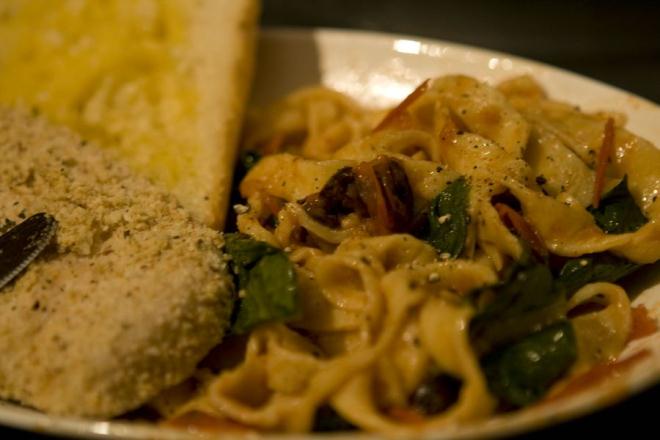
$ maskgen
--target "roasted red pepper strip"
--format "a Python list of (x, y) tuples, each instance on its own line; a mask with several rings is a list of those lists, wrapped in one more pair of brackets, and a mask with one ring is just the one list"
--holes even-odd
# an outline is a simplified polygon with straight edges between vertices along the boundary
[(388, 210), (384, 194), (371, 162), (364, 162), (354, 167), (358, 182), (358, 189), (361, 198), (366, 205), (370, 216), (374, 221), (376, 228), (376, 233), (381, 234), (388, 234), (392, 229), (393, 225), (393, 221)]
[(270, 214), (276, 217), (284, 205), (285, 204), (284, 200), (274, 196), (266, 194), (264, 194), (263, 201), (264, 205)]
[(502, 220), (506, 222), (507, 221), (520, 237), (528, 243), (536, 254), (541, 257), (548, 257), (548, 250), (543, 240), (537, 230), (519, 213), (508, 205), (501, 203), (496, 203), (494, 206)]
[(413, 409), (408, 408), (392, 407), (387, 412), (389, 417), (397, 421), (407, 424), (420, 424), (426, 421), (424, 415)]
[(426, 92), (429, 85), (430, 79), (426, 79), (398, 105), (387, 113), (387, 114), (373, 130), (374, 133), (386, 128), (396, 121), (404, 119), (403, 115), (409, 106)]
[(615, 133), (614, 121), (611, 117), (606, 121), (602, 143), (597, 160), (592, 205), (595, 209), (599, 206), (605, 181), (605, 175), (610, 158), (613, 150)]
[(659, 331), (657, 321), (650, 316), (646, 307), (642, 305), (639, 305), (631, 309), (632, 315), (632, 326), (628, 340), (628, 342), (636, 339), (640, 339), (655, 333), (655, 332)]
[(265, 155), (269, 155), (278, 153), (281, 151), (284, 144), (285, 137), (283, 133), (278, 133), (273, 136), (265, 145), (262, 152)]

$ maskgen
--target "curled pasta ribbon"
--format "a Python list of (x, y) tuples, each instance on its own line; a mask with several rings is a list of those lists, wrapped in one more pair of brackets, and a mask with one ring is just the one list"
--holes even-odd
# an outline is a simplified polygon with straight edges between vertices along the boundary
[(436, 98), (447, 105), (451, 111), (469, 131), (488, 139), (503, 147), (507, 153), (514, 157), (520, 157), (527, 143), (530, 129), (529, 124), (513, 106), (509, 103), (501, 92), (474, 79), (463, 75), (450, 75), (434, 80), (430, 91), (438, 94)]
[[(407, 104), (394, 123), (372, 134), (371, 129), (381, 114), (365, 111), (341, 95), (321, 88), (302, 90), (261, 115), (257, 126), (248, 127), (246, 148), (278, 153), (263, 158), (252, 168), (239, 187), (251, 208), (237, 218), (239, 231), (286, 250), (296, 267), (302, 315), (291, 323), (259, 326), (250, 336), (244, 362), (212, 379), (203, 394), (187, 406), (263, 429), (299, 432), (311, 430), (317, 408), (328, 403), (344, 418), (363, 429), (412, 435), (424, 430), (482, 418), (496, 411), (469, 339), (468, 326), (474, 311), (464, 296), (473, 289), (498, 282), (498, 274), (523, 256), (523, 243), (501, 222), (492, 197), (508, 192), (518, 200), (524, 217), (553, 254), (571, 257), (608, 251), (640, 264), (660, 260), (660, 151), (613, 123), (611, 163), (600, 177), (606, 189), (627, 174), (629, 191), (650, 222), (631, 234), (605, 234), (585, 207), (594, 199), (595, 162), (603, 143), (603, 116), (582, 114), (570, 106), (548, 100), (540, 86), (528, 77), (503, 83), (499, 90), (467, 77), (455, 75), (439, 78)], [(320, 192), (336, 172), (347, 166), (360, 173), (359, 165), (383, 156), (395, 159), (405, 172), (412, 197), (411, 231), (422, 234), (430, 203), (453, 181), (463, 175), (469, 184), (467, 231), (462, 259), (442, 261), (433, 247), (412, 235), (395, 234), (372, 237), (375, 210), (367, 206), (368, 216), (349, 203), (325, 223), (318, 221), (326, 211), (306, 211), (299, 201)], [(576, 372), (618, 355), (630, 334), (630, 303), (623, 290), (607, 282), (583, 286), (567, 303), (558, 304), (550, 313), (571, 318), (576, 334), (579, 355)], [(457, 402), (443, 412), (426, 418), (405, 418), (391, 411), (407, 407), (410, 395), (427, 379), (432, 369), (461, 379), (462, 385)]]
[(364, 373), (352, 379), (332, 399), (333, 406), (347, 419), (368, 430), (398, 434), (414, 434), (424, 430), (436, 428), (464, 420), (480, 418), (492, 413), (496, 401), (491, 397), (475, 356), (470, 346), (465, 329), (472, 314), (471, 309), (466, 306), (453, 304), (440, 298), (433, 298), (426, 302), (419, 313), (419, 335), (424, 349), (440, 369), (462, 379), (463, 383), (458, 401), (444, 413), (421, 421), (406, 423), (392, 418), (381, 411), (374, 376)]
[(360, 108), (351, 99), (340, 93), (323, 87), (309, 87), (293, 93), (266, 111), (248, 115), (247, 130), (248, 135), (245, 140), (245, 148), (251, 150), (259, 150), (268, 146), (272, 139), (279, 137), (283, 139), (283, 147), (309, 158), (326, 159), (339, 147), (350, 141), (361, 137), (369, 131), (374, 117)]
[(630, 303), (626, 292), (619, 286), (609, 283), (600, 282), (586, 285), (576, 292), (569, 300), (567, 306), (569, 317), (579, 312), (579, 306), (587, 312), (570, 318), (575, 330), (578, 350), (578, 360), (574, 368), (578, 370), (585, 369), (592, 365), (610, 360), (618, 356), (627, 342), (631, 329), (631, 316)]
[(519, 259), (523, 252), (522, 246), (520, 240), (513, 235), (501, 220), (499, 215), (493, 205), (488, 201), (479, 201), (477, 208), (477, 216), (479, 220), (477, 223), (477, 241), (479, 246), (487, 256), (494, 269), (498, 271), (502, 270), (507, 262), (507, 257), (515, 261)]
[[(493, 282), (497, 275), (486, 266), (467, 261), (452, 261), (427, 264), (417, 268), (403, 268), (389, 272), (383, 279), (381, 286), (388, 296), (402, 293), (410, 295), (422, 295), (426, 300), (422, 306), (410, 315), (410, 323), (399, 335), (393, 347), (409, 346), (415, 344), (402, 338), (411, 338), (410, 333), (419, 337), (418, 347), (407, 352), (413, 355), (404, 362), (395, 358), (379, 360), (381, 368), (374, 373), (365, 372), (351, 379), (332, 399), (332, 404), (345, 418), (362, 427), (376, 431), (409, 434), (425, 429), (442, 426), (457, 421), (489, 414), (493, 408), (493, 402), (488, 393), (484, 380), (468, 339), (466, 329), (473, 310), (461, 300), (460, 295), (473, 289)], [(432, 359), (440, 370), (456, 376), (464, 381), (459, 401), (445, 413), (428, 419), (422, 423), (408, 424), (395, 419), (382, 411), (383, 406), (405, 402), (405, 397), (422, 380), (425, 367)], [(385, 396), (376, 387), (376, 383), (388, 385), (389, 392)]]
[(632, 261), (642, 264), (652, 263), (660, 259), (660, 219), (654, 218), (635, 232), (622, 234), (606, 234), (598, 227), (590, 213), (574, 200), (549, 197), (514, 182), (507, 182), (508, 188), (521, 203), (524, 214), (536, 228), (550, 250), (555, 254), (574, 257), (596, 252), (611, 251)]
[(555, 198), (562, 193), (566, 193), (572, 197), (584, 207), (588, 206), (592, 199), (595, 179), (595, 175), (586, 163), (559, 139), (556, 134), (534, 125), (524, 157), (531, 169), (531, 175), (535, 177), (535, 182), (542, 191)]
[(324, 183), (342, 167), (354, 165), (354, 161), (338, 160), (319, 161), (306, 159), (287, 153), (283, 153), (264, 157), (250, 170), (241, 183), (239, 188), (242, 196), (250, 200), (255, 194), (262, 192), (289, 202), (297, 201), (312, 193), (320, 191)]
[[(310, 430), (316, 408), (351, 380), (373, 367), (398, 334), (411, 308), (423, 301), (424, 295), (420, 292), (411, 292), (409, 288), (402, 287), (385, 293), (386, 305), (382, 328), (373, 342), (358, 350), (350, 350), (328, 359), (315, 356), (315, 349), (301, 336), (281, 325), (266, 326), (256, 330), (250, 336), (245, 361), (236, 369), (224, 372), (210, 384), (206, 392), (190, 407), (228, 417), (239, 422), (266, 429), (279, 429), (296, 432)], [(390, 281), (392, 285), (405, 280)]]

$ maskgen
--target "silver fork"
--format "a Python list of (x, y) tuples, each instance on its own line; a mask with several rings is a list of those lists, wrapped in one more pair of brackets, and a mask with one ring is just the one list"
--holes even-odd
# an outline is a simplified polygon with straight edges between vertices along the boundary
[(53, 216), (45, 213), (38, 213), (29, 217), (0, 236), (0, 289), (2, 289), (26, 269), (28, 265), (34, 261), (51, 242), (57, 231), (58, 223)]

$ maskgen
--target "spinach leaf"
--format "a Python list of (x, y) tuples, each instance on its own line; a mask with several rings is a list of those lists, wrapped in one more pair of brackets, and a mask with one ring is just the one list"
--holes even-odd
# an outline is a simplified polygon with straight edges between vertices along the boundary
[(467, 232), (467, 226), (469, 222), (468, 208), (470, 187), (465, 178), (461, 177), (450, 184), (432, 200), (428, 214), (429, 232), (427, 241), (440, 252), (448, 254), (452, 258), (457, 258), (464, 249)]
[(239, 159), (239, 165), (240, 167), (238, 171), (240, 175), (242, 174), (241, 178), (253, 167), (255, 166), (257, 162), (262, 158), (259, 152), (249, 150), (241, 152)]
[(410, 406), (422, 414), (429, 415), (439, 414), (455, 404), (459, 397), (462, 385), (462, 381), (446, 374), (439, 374), (430, 377), (423, 381), (413, 392), (409, 399)]
[(562, 286), (554, 282), (551, 270), (546, 266), (535, 262), (528, 265), (516, 265), (502, 282), (488, 288), (482, 288), (473, 293), (477, 301), (484, 295), (492, 297), (491, 301), (481, 308), (472, 320), (470, 326), (470, 334), (473, 345), (478, 354), (484, 354), (499, 346), (508, 343), (557, 320), (563, 318), (565, 298)]
[[(249, 150), (241, 152), (236, 164), (233, 175), (231, 187), (232, 188), (230, 196), (230, 207), (244, 202), (239, 190), (240, 183), (252, 167), (254, 167), (261, 158), (261, 156), (258, 152)], [(237, 218), (237, 214), (234, 209), (229, 209), (227, 213), (227, 218), (225, 224), (225, 231), (234, 233), (238, 229), (236, 228)]]
[(238, 287), (245, 292), (245, 296), (239, 301), (235, 314), (232, 331), (237, 334), (244, 334), (258, 324), (273, 321), (285, 321), (295, 317), (299, 314), (299, 302), (296, 277), (293, 265), (282, 251), (263, 242), (258, 241), (241, 234), (225, 234), (225, 250), (232, 257), (231, 266), (238, 279)]
[(530, 404), (542, 397), (553, 383), (563, 375), (573, 364), (577, 357), (576, 339), (573, 328), (569, 321), (564, 320), (542, 330), (529, 335), (513, 344), (487, 357), (483, 362), (484, 371), (491, 391), (506, 403), (518, 407)]
[(560, 271), (558, 277), (558, 282), (562, 284), (565, 288), (567, 293), (570, 294), (587, 284), (599, 281), (613, 282), (633, 272), (641, 266), (627, 260), (608, 253), (599, 253), (571, 259), (565, 262)]
[(244, 288), (246, 296), (240, 303), (233, 327), (233, 331), (238, 334), (245, 333), (258, 324), (273, 321), (283, 321), (296, 316), (299, 310), (296, 278), (293, 266), (286, 255), (282, 253), (276, 253), (262, 257), (259, 261), (248, 273), (248, 281)]
[(313, 432), (327, 432), (350, 431), (358, 429), (352, 424), (346, 420), (340, 415), (329, 405), (322, 405), (317, 411), (314, 419)]
[(239, 278), (239, 284), (241, 289), (246, 285), (248, 280), (247, 276), (249, 271), (263, 256), (280, 252), (280, 250), (264, 242), (255, 240), (246, 235), (238, 233), (225, 234), (225, 252), (231, 256), (231, 265), (234, 272)]
[(620, 183), (606, 194), (602, 198), (598, 208), (590, 206), (586, 209), (591, 213), (595, 220), (597, 225), (605, 232), (609, 234), (618, 234), (636, 231), (648, 221), (629, 192), (627, 184), (627, 176), (624, 176)]

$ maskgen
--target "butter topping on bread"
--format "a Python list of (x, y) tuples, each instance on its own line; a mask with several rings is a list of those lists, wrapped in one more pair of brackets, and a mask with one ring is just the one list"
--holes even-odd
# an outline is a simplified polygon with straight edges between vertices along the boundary
[(227, 206), (240, 126), (251, 78), (258, 6), (257, 0), (106, 0), (6, 0), (0, 7), (0, 103), (26, 106), (74, 129), (85, 138), (114, 150), (136, 170), (175, 194), (178, 199), (196, 218), (213, 227), (222, 227)]

